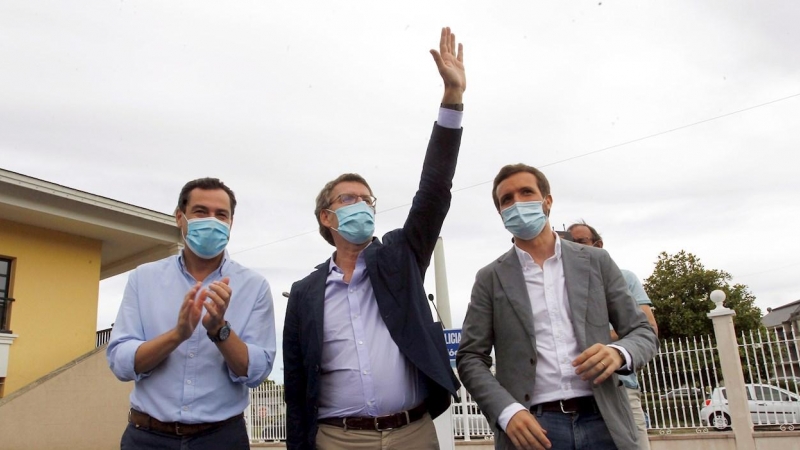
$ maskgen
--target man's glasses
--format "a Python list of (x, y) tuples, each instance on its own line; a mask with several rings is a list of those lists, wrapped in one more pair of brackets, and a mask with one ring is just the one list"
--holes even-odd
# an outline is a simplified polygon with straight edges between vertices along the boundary
[(338, 201), (345, 205), (351, 205), (356, 203), (361, 200), (365, 202), (369, 206), (375, 208), (377, 202), (377, 198), (371, 195), (360, 195), (352, 194), (344, 193), (346, 194), (341, 194), (332, 200), (331, 204), (335, 203)]

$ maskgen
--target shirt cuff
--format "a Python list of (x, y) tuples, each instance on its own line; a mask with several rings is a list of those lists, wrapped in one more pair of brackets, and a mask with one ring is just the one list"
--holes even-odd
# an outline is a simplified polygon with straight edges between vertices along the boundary
[(502, 429), (505, 432), (508, 424), (513, 416), (520, 411), (527, 410), (524, 406), (519, 403), (513, 403), (505, 408), (501, 413), (498, 418), (498, 424)]
[(613, 344), (609, 344), (608, 346), (619, 350), (622, 352), (625, 358), (625, 365), (616, 370), (618, 371), (621, 370), (632, 371), (631, 362), (632, 358), (628, 351), (623, 347)]
[(248, 364), (247, 375), (243, 376), (237, 376), (228, 366), (228, 372), (231, 382), (244, 384), (250, 388), (254, 388), (261, 384), (267, 377), (271, 371), (272, 366), (269, 355), (266, 349), (251, 344), (245, 343), (248, 353)]
[(463, 116), (463, 112), (447, 108), (440, 108), (437, 122), (439, 126), (446, 128), (455, 129), (460, 129), (462, 121)]
[(145, 341), (130, 340), (118, 344), (114, 349), (112, 370), (118, 379), (125, 381), (139, 381), (151, 375), (152, 371), (140, 373), (136, 373), (135, 368), (135, 356), (138, 349)]

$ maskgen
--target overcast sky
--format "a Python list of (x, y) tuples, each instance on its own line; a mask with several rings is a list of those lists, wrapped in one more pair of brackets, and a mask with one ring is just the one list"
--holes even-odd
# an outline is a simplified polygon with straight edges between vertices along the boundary
[[(476, 271), (510, 248), (510, 238), (491, 202), (491, 181), (502, 164), (522, 162), (540, 167), (550, 179), (554, 200), (551, 222), (558, 229), (582, 218), (597, 227), (617, 264), (647, 278), (660, 252), (692, 251), (707, 267), (731, 272), (734, 282), (748, 285), (762, 310), (800, 299), (799, 179), (800, 155), (800, 3), (789, 0), (766, 2), (527, 2), (373, 2), (31, 1), (0, 2), (0, 168), (170, 214), (185, 181), (204, 176), (220, 177), (236, 192), (238, 203), (229, 250), (236, 260), (263, 273), (273, 288), (279, 339), (285, 312), (283, 293), (334, 250), (315, 232), (314, 198), (325, 182), (344, 172), (358, 172), (370, 182), (378, 200), (377, 234), (402, 226), (418, 182), (422, 161), (443, 88), (428, 49), (436, 47), (441, 26), (450, 25), (464, 47), (468, 86), (465, 96), (464, 132), (451, 209), (443, 229), (454, 324), (462, 323)], [(101, 282), (98, 329), (114, 322), (127, 274)], [(282, 379), (280, 353), (272, 377)], [(425, 284), (434, 292), (432, 270)]]

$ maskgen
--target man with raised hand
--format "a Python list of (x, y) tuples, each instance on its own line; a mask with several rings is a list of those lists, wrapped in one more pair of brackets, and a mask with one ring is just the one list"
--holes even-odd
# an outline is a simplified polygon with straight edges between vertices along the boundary
[(129, 423), (122, 437), (121, 449), (250, 449), (243, 413), (249, 402), (248, 388), (256, 387), (268, 376), (273, 366), (276, 348), (273, 303), (270, 287), (264, 277), (230, 259), (226, 249), (232, 226), (236, 201), (233, 191), (216, 178), (202, 178), (188, 182), (181, 191), (175, 213), (176, 224), (184, 237), (185, 248), (177, 255), (137, 267), (130, 275), (107, 349), (107, 358), (112, 371), (121, 381), (135, 381), (130, 398)]
[[(495, 207), (506, 228), (514, 237), (514, 244), (509, 251), (478, 272), (463, 327), (456, 361), (460, 378), (496, 431), (495, 442), (496, 449), (637, 450), (635, 425), (627, 399), (615, 373), (628, 373), (650, 360), (657, 348), (656, 338), (644, 315), (632, 299), (620, 271), (605, 251), (563, 240), (550, 227), (549, 216), (553, 203), (549, 182), (542, 172), (531, 166), (516, 164), (502, 167), (494, 180), (492, 194)], [(621, 339), (611, 344), (609, 322), (617, 331)], [(491, 371), (493, 349), (496, 357), (496, 378)]]
[(288, 301), (283, 344), (287, 413), (287, 448), (312, 450), (405, 449), (439, 449), (433, 419), (446, 410), (460, 386), (449, 364), (441, 324), (434, 322), (422, 283), (451, 200), (451, 188), (461, 139), (462, 95), (466, 87), (462, 45), (456, 46), (455, 35), (447, 28), (442, 29), (439, 51), (430, 50), (444, 83), (444, 96), (425, 156), (419, 187), (403, 227), (386, 233), (381, 241), (374, 236), (376, 198), (365, 178), (348, 172), (325, 184), (317, 197), (314, 213), (322, 236), (336, 251), (309, 276), (293, 284)]

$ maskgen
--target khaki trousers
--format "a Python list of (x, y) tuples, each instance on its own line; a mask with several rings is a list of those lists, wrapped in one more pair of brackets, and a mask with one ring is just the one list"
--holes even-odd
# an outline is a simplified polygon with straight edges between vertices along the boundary
[(641, 405), (641, 393), (639, 389), (635, 389), (625, 388), (631, 408), (638, 433), (637, 439), (639, 450), (650, 450), (649, 440), (646, 425), (645, 417), (643, 409)]
[(422, 418), (401, 428), (385, 431), (359, 430), (346, 429), (339, 427), (320, 423), (316, 438), (316, 446), (318, 450), (440, 450), (434, 424), (429, 414), (425, 413)]

